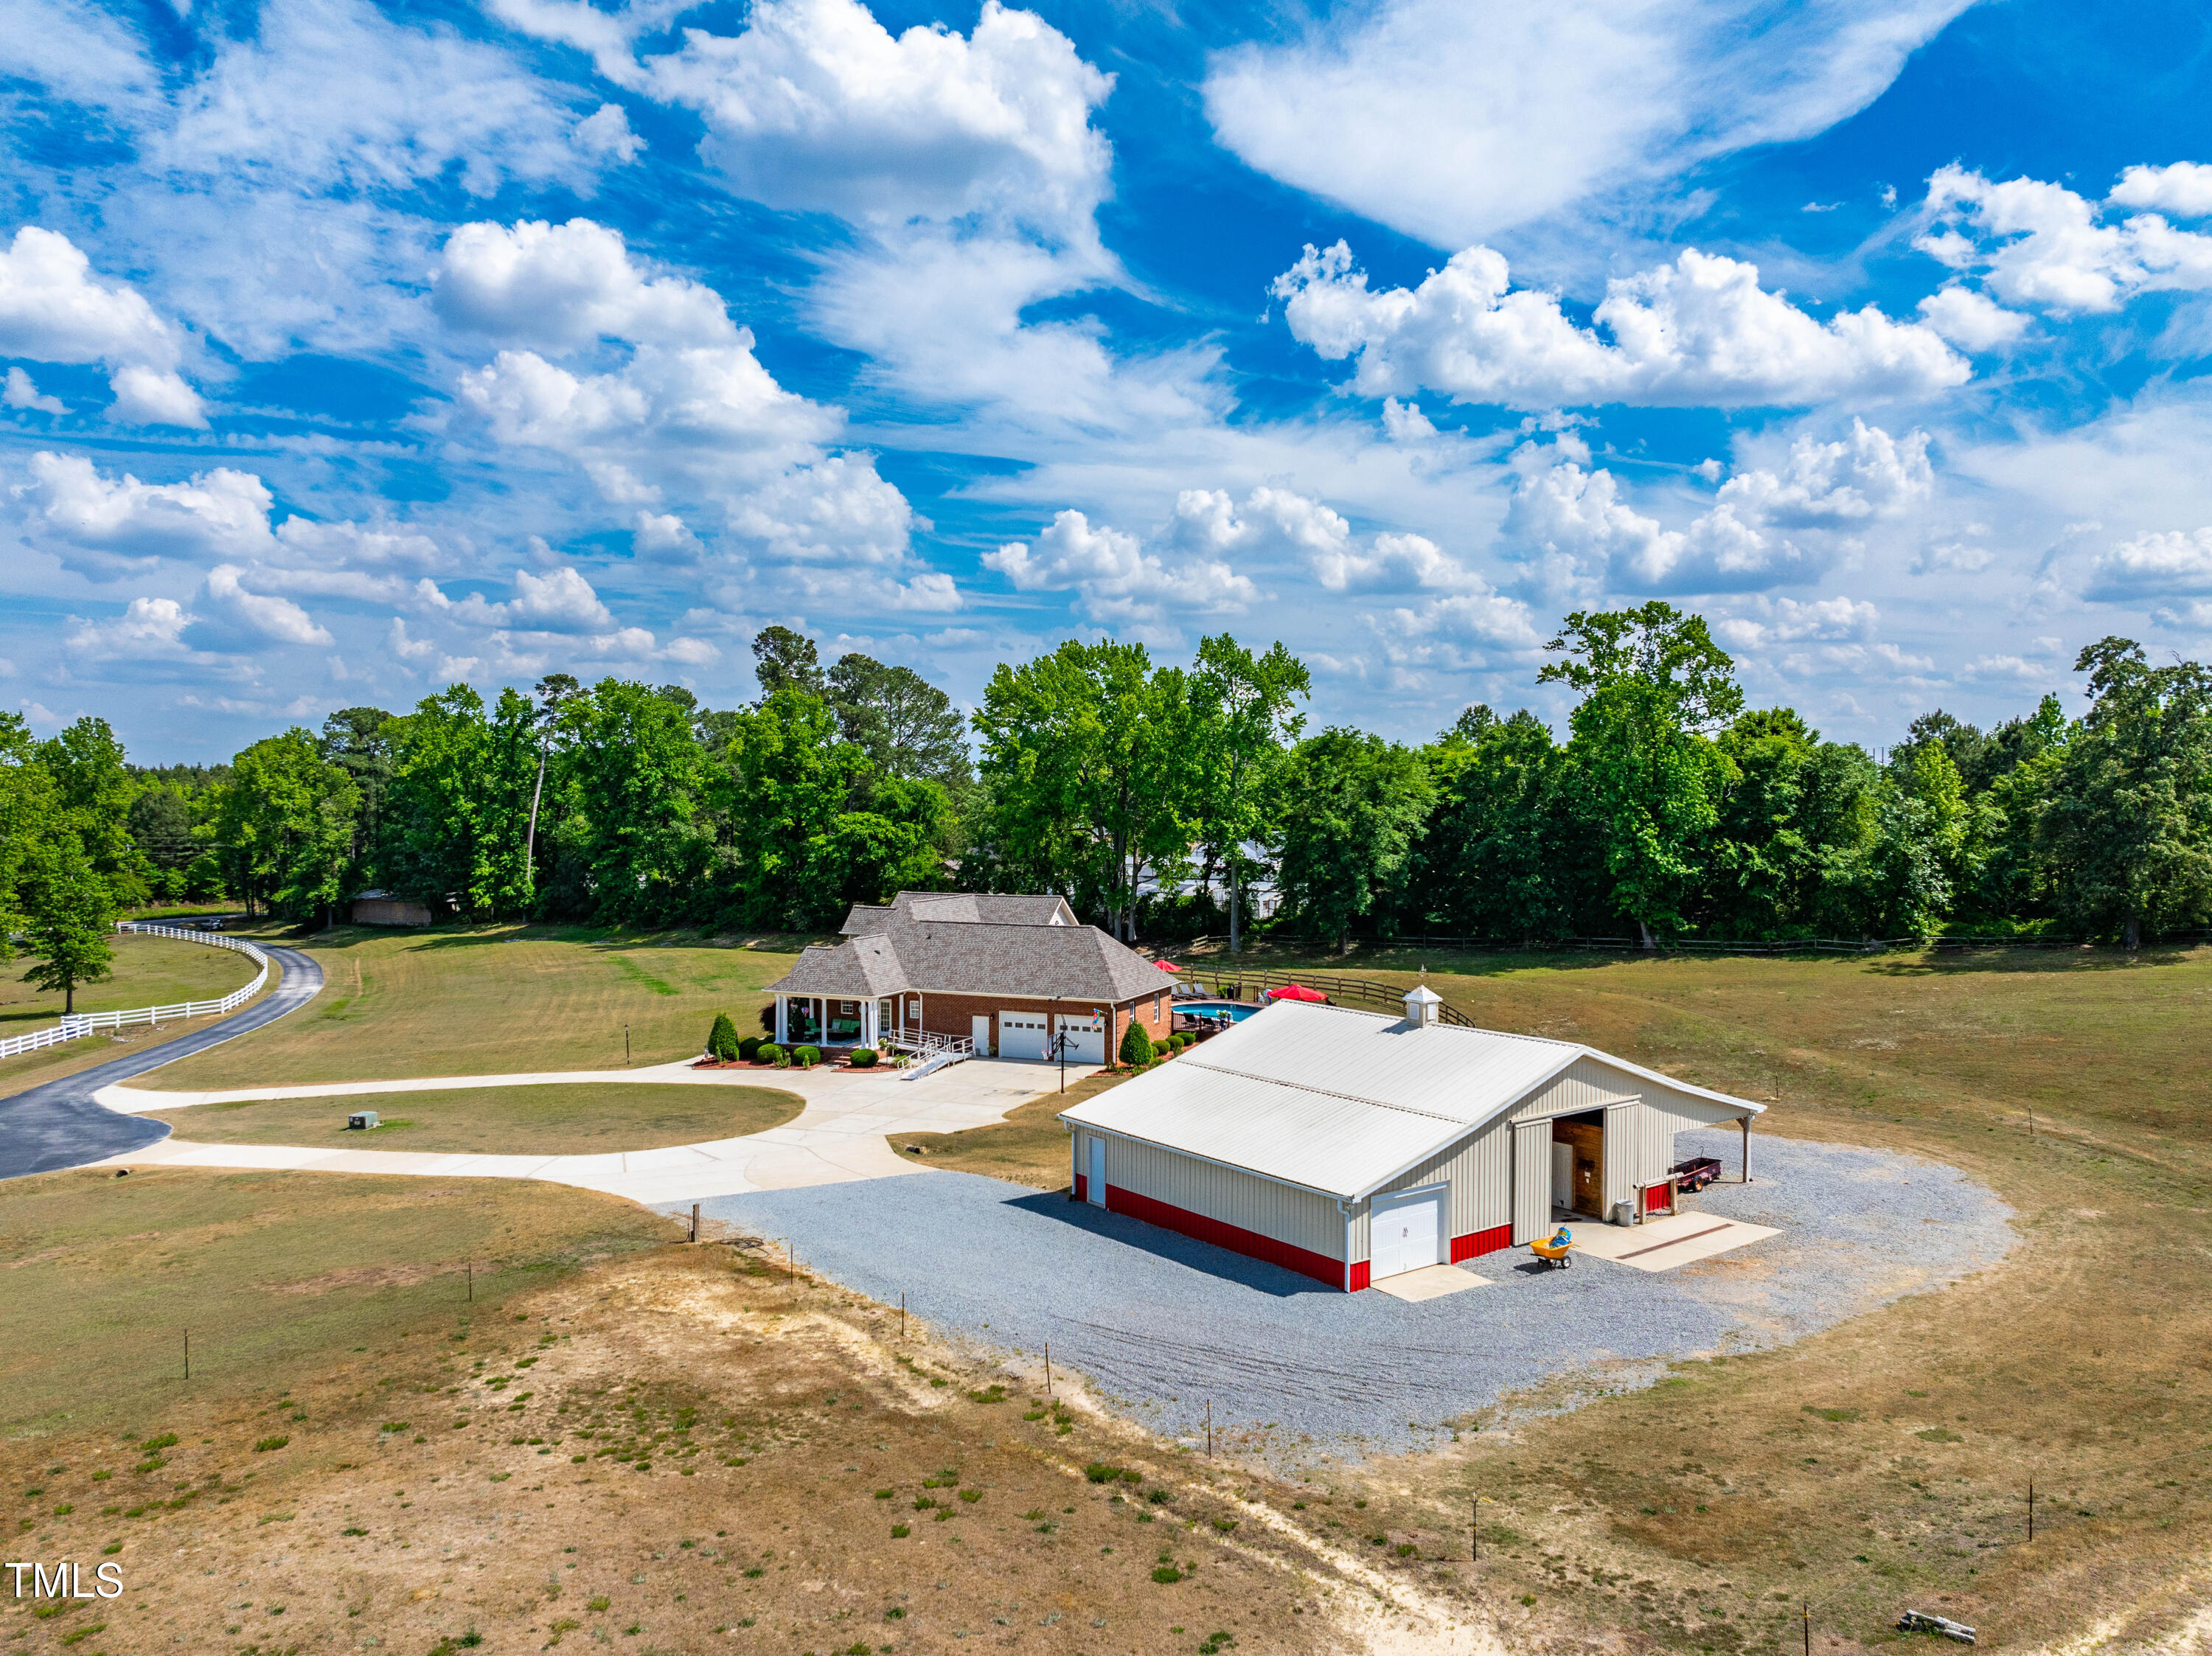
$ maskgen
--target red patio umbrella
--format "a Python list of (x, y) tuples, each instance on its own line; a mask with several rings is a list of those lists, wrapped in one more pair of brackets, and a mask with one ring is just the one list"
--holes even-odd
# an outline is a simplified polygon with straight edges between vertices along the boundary
[(1322, 992), (1294, 983), (1273, 989), (1267, 992), (1269, 998), (1279, 998), (1325, 1004), (1328, 998)]
[(1171, 973), (1179, 973), (1182, 968), (1164, 960), (1160, 960), (1154, 962), (1158, 968), (1163, 971)]

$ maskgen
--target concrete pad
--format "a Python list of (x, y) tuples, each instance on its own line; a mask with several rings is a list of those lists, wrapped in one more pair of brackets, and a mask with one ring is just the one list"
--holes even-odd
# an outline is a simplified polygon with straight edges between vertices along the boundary
[(1687, 1212), (1653, 1218), (1632, 1228), (1588, 1223), (1570, 1226), (1579, 1253), (1650, 1272), (1664, 1271), (1780, 1234), (1776, 1229), (1724, 1218), (1710, 1213)]
[(1490, 1280), (1455, 1265), (1439, 1264), (1401, 1273), (1370, 1283), (1373, 1289), (1407, 1302), (1419, 1302), (1491, 1284)]

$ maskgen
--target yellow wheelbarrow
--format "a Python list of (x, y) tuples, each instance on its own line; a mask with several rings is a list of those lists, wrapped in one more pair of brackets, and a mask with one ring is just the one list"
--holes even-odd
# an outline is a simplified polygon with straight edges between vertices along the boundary
[(1558, 1244), (1549, 1238), (1533, 1240), (1529, 1245), (1533, 1253), (1548, 1265), (1567, 1268), (1571, 1265), (1571, 1255), (1577, 1245), (1571, 1240)]

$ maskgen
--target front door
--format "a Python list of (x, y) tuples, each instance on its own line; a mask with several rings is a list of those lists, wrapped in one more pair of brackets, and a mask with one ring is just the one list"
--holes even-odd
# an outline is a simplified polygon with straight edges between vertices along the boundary
[(1091, 1204), (1106, 1206), (1106, 1168), (1105, 1142), (1094, 1135), (1090, 1139), (1090, 1167), (1086, 1185), (1086, 1198)]
[(972, 1016), (971, 1026), (974, 1049), (978, 1055), (989, 1055), (992, 1050), (991, 1035), (991, 1018), (988, 1014)]
[(1443, 1192), (1431, 1192), (1377, 1201), (1370, 1210), (1370, 1280), (1377, 1280), (1441, 1262)]

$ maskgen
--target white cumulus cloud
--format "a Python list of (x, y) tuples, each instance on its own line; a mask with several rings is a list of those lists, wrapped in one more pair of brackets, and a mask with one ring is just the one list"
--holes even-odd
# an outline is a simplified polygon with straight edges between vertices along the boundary
[(1557, 593), (1597, 591), (1699, 592), (1757, 590), (1812, 579), (1828, 567), (1851, 533), (1878, 519), (1899, 517), (1933, 491), (1926, 434), (1916, 431), (1899, 439), (1855, 419), (1850, 439), (1827, 442), (1801, 437), (1780, 471), (1756, 468), (1739, 472), (1720, 488), (1711, 506), (1679, 530), (1632, 507), (1610, 470), (1589, 468), (1588, 450), (1566, 439), (1547, 447), (1528, 444), (1514, 457), (1519, 480), (1507, 519), (1506, 535), (1535, 567), (1541, 584)]
[(2133, 165), (2127, 167), (2108, 198), (2115, 204), (2166, 211), (2182, 217), (2212, 216), (2212, 165), (2184, 161), (2165, 166)]
[(2212, 526), (2189, 531), (2150, 531), (2115, 545), (2095, 558), (2087, 596), (2094, 600), (2113, 602), (2212, 593)]
[(1368, 397), (1402, 396), (1429, 388), (1462, 401), (1533, 409), (1594, 404), (1798, 406), (1844, 397), (1917, 397), (1965, 382), (1972, 370), (1930, 327), (1892, 320), (1875, 306), (1838, 313), (1824, 325), (1759, 284), (1756, 265), (1686, 249), (1674, 264), (1612, 282), (1589, 330), (1571, 322), (1554, 294), (1511, 287), (1506, 259), (1487, 246), (1465, 249), (1415, 288), (1371, 292), (1342, 241), (1323, 252), (1312, 248), (1273, 284), (1294, 336), (1327, 360), (1358, 359), (1353, 385)]
[(58, 416), (67, 413), (66, 406), (58, 398), (40, 394), (30, 376), (20, 366), (10, 366), (5, 377), (4, 391), (0, 391), (0, 400), (11, 409), (34, 410)]
[[(1923, 211), (1929, 226), (1915, 241), (1915, 247), (1954, 270), (1974, 276), (2005, 305), (2065, 315), (2114, 312), (2138, 291), (2212, 289), (2212, 235), (2176, 228), (2157, 212), (2139, 213), (2118, 223), (2109, 221), (2101, 205), (2063, 185), (2023, 177), (1999, 182), (1953, 164), (1932, 175)], [(2124, 207), (2166, 195), (2190, 198), (2195, 174), (2178, 177), (2171, 167), (2154, 179), (2146, 169), (2131, 169), (2112, 199)]]
[(739, 335), (719, 295), (701, 283), (678, 276), (650, 276), (633, 262), (620, 233), (584, 218), (558, 225), (526, 220), (508, 227), (492, 222), (464, 224), (448, 238), (433, 281), (436, 308), (449, 325), (507, 343), (564, 354), (604, 337), (678, 346), (731, 345)]
[(1242, 610), (1259, 597), (1254, 583), (1224, 561), (1179, 557), (1172, 567), (1131, 533), (1105, 526), (1093, 527), (1080, 510), (1060, 511), (1034, 543), (1012, 542), (982, 556), (985, 566), (1005, 575), (1019, 591), (1074, 590), (1087, 614), (1103, 622), (1158, 622), (1173, 612), (1206, 614)]
[(184, 343), (179, 332), (129, 284), (104, 282), (93, 275), (89, 258), (67, 236), (26, 224), (0, 256), (0, 355), (67, 364), (100, 363), (108, 367), (116, 399), (109, 417), (123, 423), (204, 427), (207, 422), (199, 398), (177, 372)]
[(149, 484), (128, 473), (103, 477), (88, 458), (42, 452), (31, 456), (28, 481), (12, 488), (37, 538), (54, 547), (66, 565), (94, 579), (113, 579), (164, 557), (198, 561), (261, 556), (273, 546), (267, 520), (273, 498), (258, 476), (218, 466), (180, 483)]
[(945, 221), (983, 213), (1069, 239), (1088, 238), (1091, 212), (1107, 188), (1109, 153), (1088, 117), (1109, 92), (1113, 79), (1082, 61), (1070, 39), (1032, 13), (986, 0), (971, 36), (919, 24), (894, 38), (858, 0), (755, 0), (742, 33), (726, 37), (690, 27), (680, 51), (647, 61), (646, 86), (657, 99), (699, 111), (708, 126), (702, 149), (738, 193), (787, 211), (828, 211), (858, 223), (895, 224), (919, 217)]

